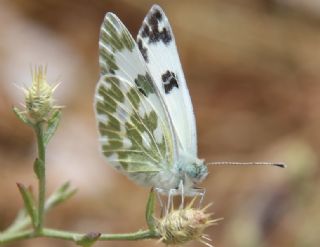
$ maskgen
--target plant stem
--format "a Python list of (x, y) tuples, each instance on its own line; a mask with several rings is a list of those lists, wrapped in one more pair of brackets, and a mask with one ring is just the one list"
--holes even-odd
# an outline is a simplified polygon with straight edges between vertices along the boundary
[[(75, 233), (76, 232), (63, 231), (47, 228), (43, 228), (41, 232), (37, 233), (36, 234), (33, 230), (29, 230), (2, 235), (0, 233), (0, 245), (5, 244), (19, 240), (42, 237), (54, 238), (76, 242), (84, 237), (87, 234)], [(138, 240), (149, 239), (155, 239), (160, 237), (153, 231), (149, 230), (141, 230), (132, 233), (114, 234), (102, 234), (98, 239), (98, 241), (123, 240), (132, 241)]]
[(38, 153), (39, 164), (37, 169), (38, 181), (38, 224), (36, 228), (36, 230), (38, 234), (42, 231), (43, 225), (44, 214), (45, 200), (46, 184), (45, 163), (45, 154), (44, 133), (44, 126), (42, 122), (40, 122), (35, 125), (35, 130), (37, 139)]
[[(144, 239), (159, 238), (159, 236), (152, 231), (148, 230), (139, 230), (139, 231), (131, 233), (115, 234), (101, 234), (101, 235), (98, 240), (100, 241), (121, 240), (126, 240), (131, 241)], [(42, 234), (42, 236), (53, 238), (75, 241), (76, 241), (80, 239), (86, 235), (87, 234), (82, 234), (73, 232), (63, 231), (53, 229), (45, 228), (44, 227)]]
[(24, 230), (26, 231), (14, 232), (10, 232), (3, 234), (0, 233), (0, 245), (5, 244), (19, 240), (28, 239), (35, 237), (34, 230)]

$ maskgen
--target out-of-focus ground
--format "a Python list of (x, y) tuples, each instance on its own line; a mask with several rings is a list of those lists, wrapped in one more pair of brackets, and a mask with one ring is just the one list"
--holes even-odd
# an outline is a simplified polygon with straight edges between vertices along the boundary
[[(320, 176), (319, 172), (320, 124), (320, 5), (318, 1), (275, 0), (209, 1), (158, 1), (165, 11), (171, 22), (191, 95), (197, 120), (199, 155), (209, 161), (282, 161), (288, 164), (287, 170), (268, 167), (210, 167), (210, 175), (202, 185), (207, 188), (206, 203), (215, 202), (210, 211), (215, 211), (215, 216), (224, 218), (218, 226), (211, 227), (207, 232), (216, 247), (315, 247), (320, 245)], [(99, 28), (106, 11), (115, 12), (135, 36), (146, 13), (154, 1), (97, 1), (12, 0), (0, 2), (0, 229), (4, 229), (13, 219), (22, 203), (16, 187), (16, 182), (33, 185), (36, 189), (36, 179), (32, 171), (32, 164), (35, 154), (35, 139), (30, 129), (17, 120), (10, 109), (23, 101), (23, 94), (15, 85), (30, 85), (30, 65), (47, 64), (49, 82), (62, 82), (57, 91), (57, 104), (65, 106), (61, 126), (48, 147), (48, 194), (65, 181), (69, 180), (79, 191), (72, 199), (50, 212), (46, 219), (47, 226), (83, 232), (98, 231), (106, 233), (134, 231), (145, 227), (144, 209), (149, 189), (139, 187), (109, 167), (98, 151), (97, 135), (92, 105), (94, 90), (99, 74), (97, 49)], [(10, 247), (64, 246), (75, 246), (75, 244), (59, 240), (38, 239), (13, 243)], [(95, 246), (157, 246), (155, 241), (133, 242), (102, 242)], [(199, 242), (188, 246), (202, 246)]]

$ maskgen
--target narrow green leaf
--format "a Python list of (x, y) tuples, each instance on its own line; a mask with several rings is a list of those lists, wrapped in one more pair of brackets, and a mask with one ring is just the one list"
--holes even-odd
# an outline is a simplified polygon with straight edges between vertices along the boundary
[(38, 223), (38, 219), (37, 210), (33, 197), (31, 193), (23, 184), (19, 183), (17, 183), (18, 188), (23, 199), (26, 210), (30, 217), (32, 221), (33, 226), (36, 227)]
[(78, 189), (71, 189), (70, 187), (70, 183), (68, 182), (66, 182), (53, 193), (47, 200), (45, 205), (45, 209), (47, 210), (65, 201), (75, 194), (77, 190)]
[[(5, 229), (5, 231), (6, 233), (11, 232), (15, 232), (19, 231), (24, 228), (22, 225), (26, 220), (26, 218), (29, 223), (28, 225), (30, 225), (30, 218), (28, 213), (25, 208), (20, 209), (15, 218), (7, 229)], [(0, 234), (1, 236), (1, 232)]]
[(38, 178), (42, 178), (40, 177), (44, 176), (45, 168), (44, 170), (44, 165), (43, 161), (37, 158), (36, 158), (34, 162), (34, 164), (33, 168), (35, 173)]
[(33, 125), (33, 123), (28, 119), (26, 114), (20, 111), (18, 108), (14, 107), (13, 106), (13, 111), (19, 120), (28, 125), (32, 127)]
[(85, 247), (89, 247), (93, 245), (99, 238), (101, 235), (101, 233), (93, 232), (91, 232), (86, 234), (78, 240), (76, 241), (77, 245), (79, 245)]
[(154, 218), (155, 200), (155, 194), (153, 188), (152, 188), (149, 194), (149, 195), (146, 207), (146, 211), (145, 215), (147, 224), (149, 228), (151, 231), (155, 231), (155, 222)]
[(44, 144), (47, 145), (50, 140), (55, 133), (58, 127), (61, 117), (61, 111), (62, 110), (58, 109), (56, 110), (55, 110), (51, 117), (48, 121), (47, 127), (46, 131), (44, 135)]
[(57, 190), (57, 191), (61, 193), (66, 191), (70, 189), (71, 183), (70, 185), (70, 181), (67, 181), (61, 185)]

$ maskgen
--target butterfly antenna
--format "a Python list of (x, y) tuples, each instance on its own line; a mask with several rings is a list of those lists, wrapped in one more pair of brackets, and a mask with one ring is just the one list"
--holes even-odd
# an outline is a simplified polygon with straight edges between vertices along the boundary
[(262, 162), (210, 162), (205, 164), (207, 164), (207, 165), (224, 166), (258, 166), (262, 165), (263, 166), (265, 165), (270, 166), (274, 166), (282, 168), (286, 168), (287, 167), (286, 164), (282, 163), (263, 162)]

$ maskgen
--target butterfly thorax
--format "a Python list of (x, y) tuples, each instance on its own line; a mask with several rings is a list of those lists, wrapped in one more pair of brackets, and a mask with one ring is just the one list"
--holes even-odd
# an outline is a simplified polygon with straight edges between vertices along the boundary
[(186, 154), (182, 154), (184, 155), (179, 155), (179, 159), (174, 163), (170, 169), (164, 169), (160, 171), (153, 173), (136, 173), (126, 174), (132, 179), (138, 183), (145, 186), (150, 186), (155, 187), (166, 190), (174, 189), (178, 189), (182, 182), (185, 192), (186, 192), (195, 187), (199, 183), (204, 180), (208, 173), (207, 167), (203, 160), (197, 158)]

